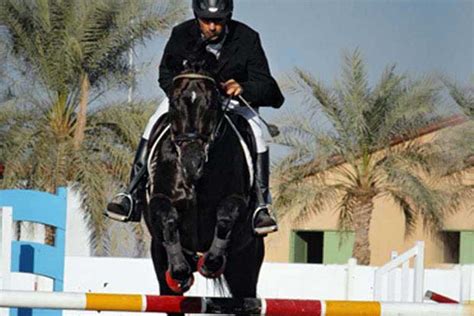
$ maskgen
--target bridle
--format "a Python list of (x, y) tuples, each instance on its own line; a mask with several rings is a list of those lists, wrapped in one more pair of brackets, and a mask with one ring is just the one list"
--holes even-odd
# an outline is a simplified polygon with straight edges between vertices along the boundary
[(201, 79), (211, 81), (215, 86), (216, 84), (216, 83), (215, 79), (209, 76), (196, 73), (185, 73), (187, 74), (182, 74), (178, 75), (173, 78), (173, 82), (174, 82), (179, 79)]
[[(207, 144), (206, 149), (208, 149), (209, 145), (213, 142), (216, 136), (224, 118), (224, 116), (222, 116), (219, 121), (216, 125), (210, 136), (207, 136), (197, 132), (189, 133), (183, 133), (174, 137), (174, 142), (178, 144), (181, 142), (189, 142), (197, 140), (201, 140)], [(211, 82), (217, 90), (217, 84), (215, 79), (209, 76), (201, 74), (195, 73), (186, 73), (178, 75), (173, 78), (173, 82), (181, 79), (200, 80), (206, 80)], [(228, 106), (230, 102), (229, 98), (224, 107), (224, 112), (226, 111)]]

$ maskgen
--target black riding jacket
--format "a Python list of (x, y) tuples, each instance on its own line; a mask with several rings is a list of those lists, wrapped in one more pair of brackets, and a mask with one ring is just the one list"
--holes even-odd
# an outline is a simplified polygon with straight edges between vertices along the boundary
[[(230, 20), (227, 24), (229, 29), (217, 63), (218, 78), (224, 82), (231, 79), (237, 81), (243, 88), (242, 96), (254, 107), (267, 106), (278, 108), (283, 104), (284, 98), (275, 80), (271, 75), (266, 57), (260, 42), (259, 34), (241, 22)], [(201, 40), (201, 34), (197, 20), (193, 19), (185, 22), (173, 28), (171, 36), (165, 48), (159, 68), (159, 84), (168, 96), (172, 85), (172, 79), (181, 71), (183, 62)]]

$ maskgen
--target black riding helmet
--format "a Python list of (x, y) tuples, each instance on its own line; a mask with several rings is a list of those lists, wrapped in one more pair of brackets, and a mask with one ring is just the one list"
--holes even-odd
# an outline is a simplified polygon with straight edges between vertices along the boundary
[(196, 18), (207, 19), (230, 19), (232, 15), (233, 9), (233, 0), (193, 0), (193, 10)]

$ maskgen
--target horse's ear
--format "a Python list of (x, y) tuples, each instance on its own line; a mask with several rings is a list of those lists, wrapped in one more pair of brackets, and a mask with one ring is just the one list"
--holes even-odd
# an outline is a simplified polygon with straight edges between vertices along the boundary
[(183, 70), (187, 70), (191, 68), (191, 66), (189, 60), (185, 59), (184, 59), (182, 63), (182, 68)]

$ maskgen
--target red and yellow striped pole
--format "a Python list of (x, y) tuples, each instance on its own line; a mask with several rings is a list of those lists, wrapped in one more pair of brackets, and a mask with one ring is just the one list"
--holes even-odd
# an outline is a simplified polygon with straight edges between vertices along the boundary
[(404, 303), (370, 302), (342, 301), (301, 300), (285, 299), (268, 299), (246, 298), (242, 299), (226, 298), (196, 297), (168, 296), (129, 294), (82, 293), (50, 292), (14, 291), (0, 291), (0, 307), (18, 307), (75, 310), (116, 311), (143, 312), (213, 314), (248, 314), (274, 316), (343, 316), (347, 315), (366, 316), (394, 315), (403, 316), (438, 315), (454, 316), (458, 315), (467, 316), (474, 316), (474, 304), (438, 304)]

